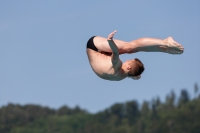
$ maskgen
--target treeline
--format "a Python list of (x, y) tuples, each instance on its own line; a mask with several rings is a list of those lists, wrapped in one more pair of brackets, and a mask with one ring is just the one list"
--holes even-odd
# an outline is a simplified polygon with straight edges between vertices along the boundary
[(53, 109), (36, 105), (25, 105), (23, 106), (15, 104), (9, 104), (0, 108), (0, 133), (200, 133), (200, 96), (198, 92), (199, 89), (196, 83), (194, 89), (195, 94), (195, 98), (190, 98), (190, 95), (186, 89), (181, 90), (179, 98), (172, 90), (166, 97), (166, 100), (162, 103), (158, 97), (149, 102), (145, 101), (140, 105), (135, 100), (124, 103), (117, 103), (109, 108), (95, 114), (91, 114), (85, 110), (78, 108), (80, 107), (71, 108), (64, 106), (58, 109)]

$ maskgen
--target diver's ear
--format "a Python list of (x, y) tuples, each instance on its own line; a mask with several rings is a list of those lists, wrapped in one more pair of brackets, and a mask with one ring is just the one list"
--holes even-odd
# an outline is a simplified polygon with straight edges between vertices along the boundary
[(132, 68), (129, 66), (126, 68), (129, 70)]

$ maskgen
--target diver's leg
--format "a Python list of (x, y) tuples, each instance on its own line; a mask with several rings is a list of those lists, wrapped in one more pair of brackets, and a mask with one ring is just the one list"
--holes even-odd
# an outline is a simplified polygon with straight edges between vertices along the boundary
[[(112, 51), (110, 47), (108, 42), (108, 38), (100, 37), (101, 36), (96, 36), (93, 40), (94, 44), (97, 48), (98, 50), (102, 52), (106, 52), (111, 53)], [(120, 54), (128, 53), (132, 52), (133, 49), (131, 44), (130, 42), (126, 42), (121, 40), (113, 39), (114, 42), (117, 46)]]
[[(173, 54), (179, 54), (183, 53), (184, 48), (178, 43), (174, 41), (171, 37), (169, 37), (163, 40), (161, 39), (151, 38), (142, 38), (135, 40), (134, 40), (130, 42), (126, 42), (121, 40), (113, 39), (113, 40), (117, 46), (120, 54), (129, 53), (133, 53), (142, 51), (149, 52), (163, 52)], [(93, 40), (95, 45), (99, 51), (109, 52), (113, 52), (112, 51), (108, 43), (108, 38), (105, 38), (97, 36), (97, 37), (93, 38), (95, 39)]]
[(130, 43), (131, 47), (136, 48), (131, 51), (132, 52), (136, 52), (134, 51), (138, 52), (140, 51), (151, 52), (163, 52), (171, 54), (179, 54), (183, 53), (184, 48), (183, 47), (183, 46), (178, 43), (174, 41), (172, 37), (169, 37), (163, 40), (161, 39), (149, 38), (142, 38), (135, 40), (131, 41)]

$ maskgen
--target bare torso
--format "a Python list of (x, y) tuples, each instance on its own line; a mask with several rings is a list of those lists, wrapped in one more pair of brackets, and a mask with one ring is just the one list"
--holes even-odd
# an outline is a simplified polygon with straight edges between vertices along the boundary
[[(87, 49), (87, 53), (90, 64), (93, 70), (96, 74), (97, 75), (101, 78), (107, 80), (117, 81), (121, 80), (125, 78), (123, 71), (121, 68), (122, 67), (114, 68), (111, 61), (111, 54), (107, 54), (104, 52), (97, 52), (88, 48)], [(120, 60), (118, 66), (121, 66), (122, 64), (122, 63)]]

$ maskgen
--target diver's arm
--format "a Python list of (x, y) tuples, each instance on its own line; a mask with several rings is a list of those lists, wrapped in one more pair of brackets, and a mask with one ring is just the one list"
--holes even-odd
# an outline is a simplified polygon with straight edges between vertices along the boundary
[(122, 67), (119, 65), (122, 64), (118, 62), (120, 62), (119, 55), (119, 51), (117, 46), (113, 40), (113, 37), (114, 35), (117, 31), (116, 30), (114, 31), (108, 35), (108, 36), (107, 40), (112, 51), (111, 59), (113, 66), (113, 67), (118, 68)]
[(113, 66), (117, 65), (119, 61), (119, 53), (117, 45), (116, 45), (112, 39), (108, 40), (109, 45), (112, 51), (111, 59)]

